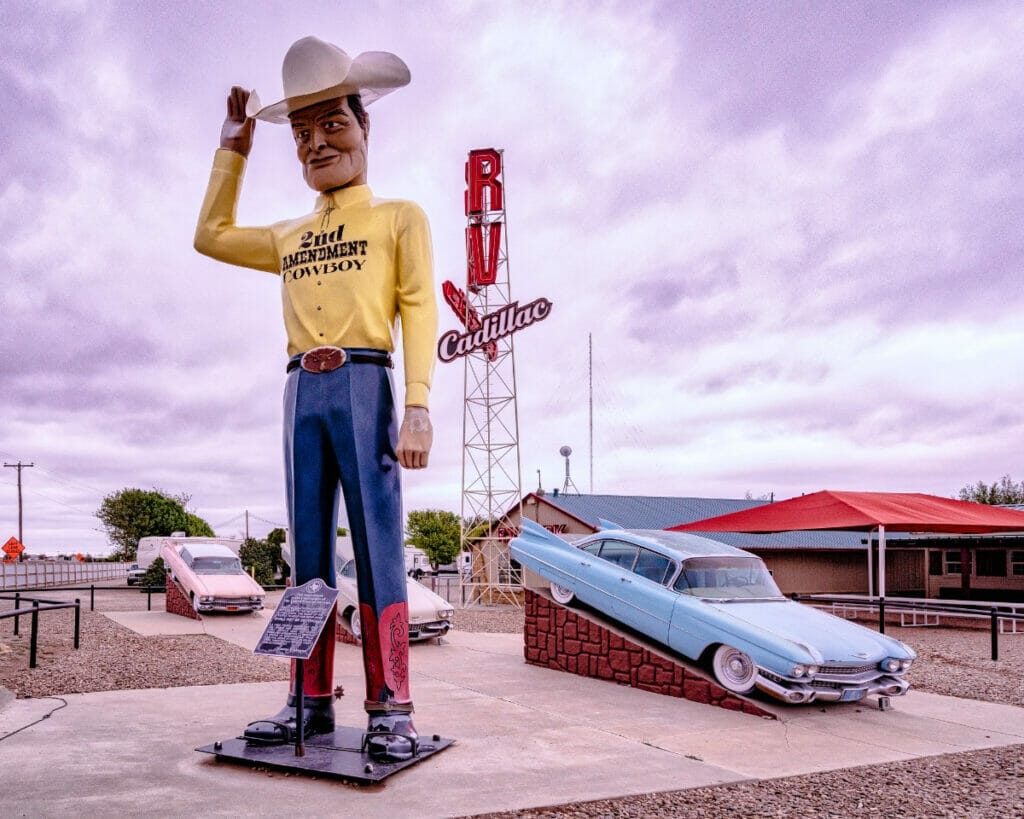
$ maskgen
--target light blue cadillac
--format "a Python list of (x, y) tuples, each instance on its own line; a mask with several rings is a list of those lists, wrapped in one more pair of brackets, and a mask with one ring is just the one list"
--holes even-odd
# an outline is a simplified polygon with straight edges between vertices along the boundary
[(692, 534), (654, 530), (623, 530), (604, 522), (602, 531), (570, 543), (529, 520), (524, 520), (521, 535), (511, 541), (512, 557), (549, 581), (552, 597), (562, 605), (581, 602), (698, 663), (709, 665), (720, 686), (743, 695), (757, 688), (785, 702), (795, 704), (816, 701), (858, 701), (868, 695), (903, 695), (910, 685), (903, 677), (917, 655), (904, 643), (783, 596), (761, 559), (747, 552)]

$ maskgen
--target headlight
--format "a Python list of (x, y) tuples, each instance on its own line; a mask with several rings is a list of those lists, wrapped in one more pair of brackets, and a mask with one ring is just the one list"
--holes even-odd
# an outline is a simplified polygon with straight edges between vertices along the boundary
[(810, 677), (815, 675), (819, 672), (819, 667), (815, 665), (808, 665), (806, 671), (807, 676)]
[(451, 618), (454, 614), (454, 609), (449, 608), (447, 609), (439, 609), (437, 613), (440, 620), (441, 619), (447, 619)]
[(212, 596), (202, 596), (199, 598), (201, 603), (212, 603), (214, 599)]
[(905, 659), (900, 662), (900, 671), (906, 672), (911, 666), (914, 660), (909, 659)]
[(893, 657), (882, 662), (881, 666), (883, 670), (891, 673), (901, 671), (902, 661)]
[(800, 677), (804, 675), (807, 670), (805, 666), (801, 664), (796, 664), (798, 665), (794, 665), (791, 671), (791, 676), (796, 677)]

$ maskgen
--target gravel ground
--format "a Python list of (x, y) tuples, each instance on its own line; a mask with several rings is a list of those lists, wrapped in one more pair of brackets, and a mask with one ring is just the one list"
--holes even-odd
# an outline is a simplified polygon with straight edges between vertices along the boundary
[[(18, 697), (33, 697), (125, 689), (158, 688), (243, 682), (288, 680), (288, 664), (269, 657), (253, 655), (250, 651), (208, 635), (141, 636), (97, 612), (81, 611), (80, 649), (73, 650), (73, 610), (57, 610), (40, 613), (37, 668), (29, 669), (30, 618), (21, 618), (19, 636), (13, 636), (13, 619), (0, 620), (0, 685), (15, 692)], [(0, 604), (0, 610), (14, 607)]]
[[(567, 805), (539, 810), (488, 814), (486, 819), (579, 817), (860, 817), (899, 816), (911, 819), (938, 817), (1024, 817), (1024, 746), (1018, 745), (795, 777)], [(183, 686), (287, 679), (287, 665), (207, 636), (141, 637), (104, 617), (100, 610), (146, 610), (146, 595), (113, 589), (96, 591), (96, 613), (82, 611), (81, 649), (72, 651), (72, 613), (64, 610), (41, 614), (39, 668), (28, 670), (28, 618), (22, 620), (20, 636), (14, 637), (12, 619), (0, 620), (0, 685), (24, 697), (130, 688)], [(917, 690), (1024, 706), (1024, 634), (1001, 636), (999, 662), (989, 660), (989, 637), (986, 631), (927, 628), (890, 628), (887, 632), (916, 648), (919, 658), (909, 677)], [(463, 631), (517, 633), (523, 629), (523, 611), (508, 607), (476, 607), (455, 610), (454, 627)], [(88, 592), (60, 593), (46, 593), (49, 598), (88, 597)], [(163, 609), (163, 595), (153, 595), (153, 609)], [(0, 610), (13, 608), (12, 602), (0, 600)]]

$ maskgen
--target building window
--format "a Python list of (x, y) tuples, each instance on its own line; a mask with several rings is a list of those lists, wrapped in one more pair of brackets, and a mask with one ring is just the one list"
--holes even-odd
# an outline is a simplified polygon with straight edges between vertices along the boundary
[(958, 550), (948, 550), (944, 552), (944, 574), (962, 574), (961, 552)]
[(1002, 550), (978, 550), (976, 560), (976, 574), (980, 577), (1007, 577), (1007, 567), (1006, 552)]
[(943, 573), (943, 552), (935, 550), (931, 550), (929, 553), (929, 575), (934, 576), (941, 576)]
[(498, 585), (511, 586), (518, 586), (522, 584), (522, 572), (521, 565), (511, 557), (510, 553), (506, 550), (502, 550), (499, 554), (498, 563)]
[(1010, 554), (1010, 559), (1011, 573), (1016, 576), (1020, 576), (1024, 575), (1024, 551), (1012, 551)]

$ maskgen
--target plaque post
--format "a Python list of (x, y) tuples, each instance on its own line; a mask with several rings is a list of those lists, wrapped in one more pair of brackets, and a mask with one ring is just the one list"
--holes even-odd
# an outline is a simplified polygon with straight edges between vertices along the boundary
[(297, 734), (294, 754), (297, 757), (305, 757), (304, 736), (304, 659), (296, 659), (296, 728)]

